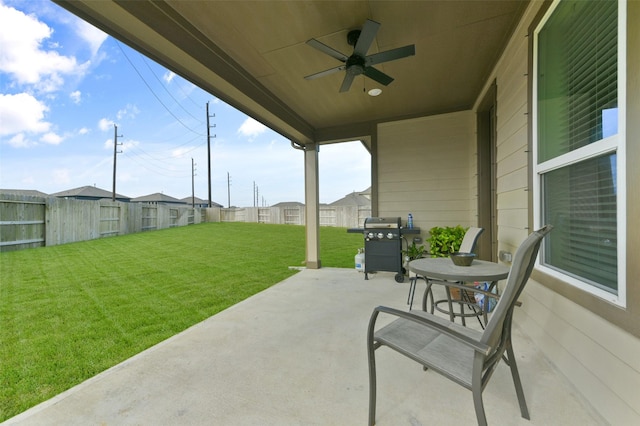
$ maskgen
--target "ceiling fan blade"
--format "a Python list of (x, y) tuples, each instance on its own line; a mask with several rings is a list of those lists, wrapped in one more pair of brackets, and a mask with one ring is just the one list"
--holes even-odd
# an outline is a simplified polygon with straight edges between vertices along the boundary
[(365, 65), (368, 66), (375, 65), (381, 63), (395, 60), (403, 58), (409, 56), (415, 55), (415, 45), (408, 45), (403, 47), (398, 48), (370, 55), (365, 58)]
[(373, 67), (366, 67), (363, 74), (381, 84), (386, 86), (390, 84), (394, 79), (388, 75), (380, 71)]
[(347, 61), (348, 57), (340, 52), (324, 44), (315, 39), (309, 39), (306, 43), (311, 46), (321, 51), (330, 56), (343, 62)]
[(346, 73), (342, 84), (339, 91), (342, 92), (347, 92), (350, 88), (351, 85), (354, 79), (355, 75), (348, 73)]
[(305, 79), (310, 80), (326, 76), (327, 75), (333, 74), (337, 72), (342, 71), (346, 69), (346, 65), (343, 65), (336, 67), (323, 71), (309, 75), (304, 77)]
[(363, 26), (357, 42), (354, 48), (354, 54), (359, 55), (357, 56), (365, 57), (378, 31), (381, 24), (377, 22), (371, 20), (367, 20)]

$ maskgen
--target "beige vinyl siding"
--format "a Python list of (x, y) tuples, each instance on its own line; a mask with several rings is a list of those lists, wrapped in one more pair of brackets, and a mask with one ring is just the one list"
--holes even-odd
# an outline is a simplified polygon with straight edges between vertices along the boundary
[[(415, 223), (427, 238), (430, 227), (460, 224), (464, 226), (474, 225), (477, 220), (476, 122), (474, 110), (379, 124), (377, 129), (378, 177), (378, 216), (401, 216), (404, 223), (409, 212), (413, 214)], [(517, 309), (515, 322), (543, 353), (593, 409), (603, 417), (603, 423), (624, 425), (640, 423), (640, 339), (584, 307), (532, 279), (521, 297), (522, 307)], [(497, 89), (497, 145), (496, 149), (498, 250), (514, 252), (530, 231), (531, 204), (529, 199), (528, 94), (528, 29), (544, 2), (532, 2), (512, 37), (508, 46), (486, 83), (486, 90), (478, 96), (478, 104), (495, 80)], [(637, 257), (638, 235), (632, 233), (640, 227), (635, 212), (640, 201), (636, 188), (640, 169), (629, 166), (627, 203), (630, 212), (628, 219), (629, 277), (640, 275)], [(640, 31), (635, 29), (630, 39), (628, 63), (631, 67), (629, 95), (635, 96), (627, 113), (631, 118), (627, 126), (629, 140), (638, 140), (637, 104), (640, 83), (631, 76), (638, 74), (637, 35)], [(640, 22), (640, 2), (630, 2), (630, 21)], [(631, 164), (640, 150), (637, 144), (628, 147), (627, 163)], [(524, 383), (525, 394), (531, 395), (545, 390), (530, 388)], [(637, 303), (632, 301), (628, 309), (638, 311)], [(631, 279), (629, 285), (637, 285)]]
[(421, 228), (422, 236), (427, 236), (430, 228), (436, 226), (475, 225), (477, 208), (475, 188), (476, 165), (475, 146), (476, 135), (475, 128), (475, 114), (470, 111), (460, 112), (380, 124), (378, 128), (378, 197), (379, 216), (401, 217), (404, 224), (409, 213), (413, 213), (414, 225)]
[(598, 316), (532, 280), (528, 285), (526, 293), (522, 296), (523, 306), (517, 311), (515, 321), (540, 348), (561, 374), (567, 377), (573, 385), (608, 423), (614, 425), (640, 424), (640, 416), (637, 410), (640, 405), (640, 394), (638, 390), (640, 379), (640, 341), (632, 335), (612, 325)]
[(528, 170), (527, 166), (528, 154), (527, 128), (528, 124), (527, 107), (527, 39), (521, 33), (515, 35), (504, 56), (496, 76), (497, 94), (497, 148), (496, 152), (497, 168), (497, 203), (498, 249), (513, 253), (519, 244), (528, 235)]
[[(523, 305), (516, 310), (515, 324), (527, 334), (557, 369), (558, 373), (565, 376), (592, 407), (610, 424), (640, 424), (640, 340), (597, 315), (531, 279), (521, 298)], [(529, 232), (528, 169), (528, 130), (527, 99), (528, 29), (541, 4), (536, 2), (530, 5), (504, 54), (487, 82), (487, 88), (495, 80), (497, 84), (497, 173), (498, 249), (513, 252)], [(544, 390), (528, 389), (524, 382), (526, 395)]]

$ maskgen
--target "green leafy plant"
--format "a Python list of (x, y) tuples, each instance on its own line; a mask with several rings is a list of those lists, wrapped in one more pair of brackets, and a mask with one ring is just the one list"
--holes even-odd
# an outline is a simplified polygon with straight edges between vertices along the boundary
[(426, 240), (430, 243), (430, 248), (429, 252), (432, 257), (447, 257), (451, 253), (458, 251), (467, 229), (459, 225), (452, 227), (434, 227), (430, 229), (430, 237)]
[(410, 261), (416, 259), (422, 258), (424, 254), (426, 248), (422, 245), (418, 245), (417, 246), (415, 242), (412, 242), (412, 245), (407, 247), (407, 249), (402, 251), (406, 261)]

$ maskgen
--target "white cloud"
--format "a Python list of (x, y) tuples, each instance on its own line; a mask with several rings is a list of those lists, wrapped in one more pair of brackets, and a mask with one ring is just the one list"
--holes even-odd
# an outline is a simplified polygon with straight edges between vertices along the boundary
[(163, 76), (164, 81), (168, 83), (172, 83), (170, 82), (174, 79), (175, 75), (176, 74), (171, 71), (167, 71)]
[(78, 130), (78, 132), (79, 135), (84, 135), (89, 133), (91, 131), (88, 128), (84, 127)]
[(32, 16), (0, 3), (0, 44), (2, 48), (2, 54), (0, 54), (0, 71), (10, 74), (19, 84), (31, 84), (38, 90), (44, 92), (51, 92), (57, 90), (63, 84), (64, 80), (61, 75), (68, 74), (83, 73), (90, 63), (78, 64), (75, 57), (64, 56), (53, 50), (44, 50), (42, 45), (45, 40), (50, 38), (53, 33), (52, 29)]
[(20, 93), (18, 94), (0, 94), (0, 117), (2, 117), (2, 126), (0, 126), (0, 136), (12, 135), (23, 132), (34, 133), (43, 133), (49, 131), (51, 123), (44, 121), (45, 112), (48, 111), (48, 107), (31, 95), (26, 93)]
[(241, 125), (237, 132), (244, 136), (248, 137), (251, 140), (268, 130), (268, 128), (259, 122), (252, 118), (248, 117)]
[(120, 120), (127, 118), (132, 119), (136, 117), (140, 112), (136, 105), (128, 104), (127, 103), (126, 107), (118, 111), (116, 115), (117, 119)]
[(48, 132), (43, 135), (40, 139), (43, 142), (52, 145), (58, 145), (62, 142), (63, 138), (55, 133), (53, 132)]
[(111, 120), (106, 118), (103, 118), (99, 120), (98, 125), (99, 129), (103, 131), (106, 131), (112, 129), (115, 123)]
[(79, 104), (81, 101), (82, 93), (78, 90), (71, 92), (69, 96), (71, 99), (75, 104)]
[(113, 150), (113, 139), (106, 139), (104, 143), (104, 147), (105, 149), (109, 149)]
[(8, 140), (9, 145), (15, 148), (27, 148), (31, 146), (35, 145), (35, 142), (26, 139), (24, 133), (19, 133)]
[(85, 21), (81, 19), (77, 18), (75, 21), (76, 32), (81, 38), (87, 42), (91, 50), (92, 56), (96, 56), (97, 53), (104, 41), (107, 39), (108, 35), (99, 29), (91, 25)]

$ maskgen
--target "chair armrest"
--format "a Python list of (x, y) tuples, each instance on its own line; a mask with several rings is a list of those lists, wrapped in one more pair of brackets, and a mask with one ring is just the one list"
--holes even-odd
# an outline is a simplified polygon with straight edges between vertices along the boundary
[[(424, 313), (420, 315), (384, 306), (379, 306), (374, 309), (372, 314), (369, 326), (369, 333), (370, 339), (373, 339), (373, 331), (376, 320), (380, 312), (408, 320), (412, 321), (429, 328), (434, 329), (472, 348), (476, 351), (486, 355), (490, 353), (493, 348), (457, 330), (458, 325), (447, 321), (446, 325), (435, 320), (432, 314)], [(465, 328), (463, 330), (469, 330)]]

